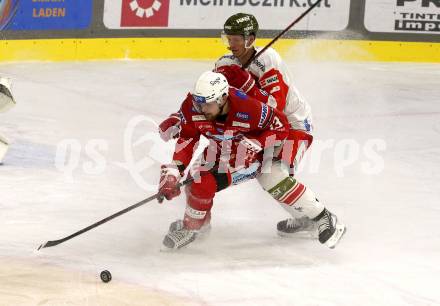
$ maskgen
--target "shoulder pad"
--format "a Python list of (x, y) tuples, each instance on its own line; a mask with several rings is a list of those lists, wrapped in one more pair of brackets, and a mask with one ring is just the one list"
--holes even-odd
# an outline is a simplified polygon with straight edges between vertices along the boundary
[(235, 64), (241, 66), (240, 62), (238, 60), (235, 56), (231, 54), (232, 55), (225, 55), (218, 59), (215, 64), (215, 68), (217, 68), (223, 66)]
[(268, 48), (263, 54), (253, 61), (251, 67), (250, 67), (253, 71), (257, 72), (258, 76), (262, 75), (266, 72), (272, 69), (278, 69), (280, 65), (281, 61), (281, 58), (277, 51), (272, 48)]

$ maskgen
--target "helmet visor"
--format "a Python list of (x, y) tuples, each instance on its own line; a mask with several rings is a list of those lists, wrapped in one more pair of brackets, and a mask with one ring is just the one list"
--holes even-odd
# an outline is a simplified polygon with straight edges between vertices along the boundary
[(220, 104), (222, 96), (219, 97), (208, 102), (207, 101), (205, 97), (193, 94), (192, 95), (192, 100), (194, 108), (199, 112), (202, 112), (202, 106), (208, 104)]
[(221, 35), (221, 39), (223, 43), (226, 47), (231, 47), (231, 45), (239, 45), (244, 43), (244, 47), (247, 49), (251, 48), (253, 45), (255, 40), (251, 42), (250, 36), (246, 35), (241, 35), (237, 34), (237, 35), (226, 34), (226, 32), (222, 31)]

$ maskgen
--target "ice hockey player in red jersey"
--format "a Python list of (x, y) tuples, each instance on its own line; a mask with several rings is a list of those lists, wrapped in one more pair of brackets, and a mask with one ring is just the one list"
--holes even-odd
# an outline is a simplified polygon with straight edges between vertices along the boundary
[[(172, 223), (163, 241), (164, 246), (170, 249), (180, 248), (194, 241), (201, 232), (209, 228), (214, 197), (216, 193), (228, 187), (256, 177), (263, 188), (290, 211), (295, 210), (318, 223), (319, 240), (331, 248), (335, 246), (345, 231), (345, 227), (315, 198), (314, 194), (290, 176), (284, 165), (283, 147), (289, 134), (289, 124), (285, 115), (276, 109), (265, 104), (230, 86), (223, 74), (208, 71), (202, 74), (196, 83), (193, 92), (189, 94), (182, 104), (178, 114), (181, 121), (179, 136), (171, 164), (161, 166), (161, 174), (159, 188), (159, 201), (170, 200), (180, 194), (178, 184), (185, 169), (189, 164), (201, 135), (209, 139), (209, 144), (193, 167), (191, 172), (195, 180), (185, 188), (187, 204), (183, 220), (178, 220)], [(264, 152), (269, 148), (271, 163), (263, 163)]]
[[(312, 131), (312, 121), (311, 108), (292, 83), (292, 79), (286, 66), (279, 54), (274, 49), (269, 48), (250, 64), (246, 70), (240, 68), (246, 63), (261, 49), (254, 46), (256, 37), (259, 27), (256, 18), (250, 14), (239, 13), (233, 15), (226, 20), (222, 37), (232, 54), (223, 55), (215, 64), (215, 71), (224, 74), (231, 86), (238, 88), (261, 101), (281, 111), (287, 116), (290, 126), (288, 138), (288, 143), (285, 147), (285, 158), (289, 158), (289, 174), (293, 176), (306, 151), (310, 146), (313, 140)], [(283, 236), (291, 236), (298, 232), (305, 231), (315, 232), (317, 224), (308, 218), (300, 216), (293, 211), (291, 211), (292, 218), (281, 221), (277, 224), (278, 233)], [(167, 141), (178, 136), (180, 128), (180, 119), (175, 112), (160, 124), (159, 131), (162, 138)], [(291, 146), (288, 154), (286, 147)]]

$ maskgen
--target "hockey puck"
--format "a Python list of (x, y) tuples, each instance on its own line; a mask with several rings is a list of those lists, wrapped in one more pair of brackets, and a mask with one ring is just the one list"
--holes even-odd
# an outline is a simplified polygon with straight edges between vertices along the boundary
[(101, 272), (100, 275), (101, 280), (105, 283), (107, 283), (111, 281), (112, 277), (111, 273), (107, 270), (105, 270)]

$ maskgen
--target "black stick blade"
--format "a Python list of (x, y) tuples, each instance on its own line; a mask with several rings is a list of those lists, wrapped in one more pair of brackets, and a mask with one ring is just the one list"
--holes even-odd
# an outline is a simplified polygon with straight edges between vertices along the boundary
[(51, 247), (57, 245), (65, 240), (61, 239), (60, 240), (48, 241), (40, 245), (37, 250), (39, 250), (43, 248)]

